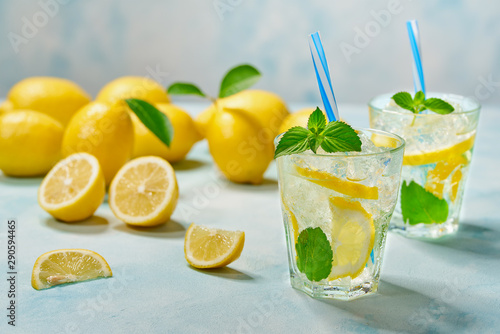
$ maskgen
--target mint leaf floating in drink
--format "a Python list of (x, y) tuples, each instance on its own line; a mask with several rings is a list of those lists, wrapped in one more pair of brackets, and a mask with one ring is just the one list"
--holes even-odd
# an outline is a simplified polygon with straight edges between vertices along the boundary
[(392, 98), (397, 105), (402, 108), (410, 111), (415, 114), (418, 114), (423, 111), (427, 109), (434, 112), (442, 115), (450, 113), (454, 111), (454, 107), (447, 102), (441, 99), (436, 98), (432, 98), (426, 99), (424, 93), (420, 91), (416, 93), (414, 98), (412, 98), (410, 93), (406, 92), (400, 92), (393, 95)]
[(179, 82), (171, 85), (167, 90), (168, 94), (177, 95), (197, 95), (202, 97), (206, 97), (206, 96), (196, 85), (189, 83)]
[(158, 110), (157, 108), (145, 101), (138, 99), (126, 99), (125, 101), (131, 109), (145, 126), (169, 148), (174, 134), (174, 130), (172, 125), (170, 121), (166, 115)]
[(291, 128), (281, 137), (279, 142), (275, 151), (275, 158), (286, 155), (301, 153), (309, 149), (316, 153), (319, 146), (327, 153), (356, 151), (360, 153), (362, 144), (358, 135), (351, 126), (341, 121), (335, 121), (326, 123), (326, 119), (322, 111), (317, 108), (310, 116), (308, 122), (307, 129), (299, 126)]
[(413, 181), (408, 184), (404, 180), (401, 189), (401, 207), (404, 223), (409, 222), (412, 226), (421, 223), (430, 224), (435, 223), (439, 224), (445, 222), (448, 216), (448, 205), (446, 200), (439, 198), (430, 192), (426, 191), (423, 187)]
[(314, 281), (319, 281), (328, 277), (332, 269), (333, 255), (331, 246), (325, 234), (320, 227), (314, 228), (310, 227), (305, 229), (300, 233), (296, 244), (297, 262), (297, 266), (300, 272), (304, 273), (309, 280)]
[(362, 143), (358, 135), (351, 126), (341, 121), (337, 121), (328, 123), (324, 131), (323, 130), (324, 139), (321, 146), (325, 151), (330, 153), (339, 152), (346, 152), (355, 151), (360, 152)]
[(404, 109), (414, 112), (414, 103), (410, 93), (406, 92), (400, 92), (393, 95), (392, 98), (398, 106), (399, 106)]
[(454, 107), (445, 101), (442, 100), (437, 98), (429, 98), (424, 101), (424, 106), (428, 109), (436, 113), (444, 115), (444, 114), (448, 114), (454, 111)]
[(276, 149), (275, 154), (275, 158), (280, 156), (303, 152), (309, 149), (309, 145), (308, 138), (310, 132), (306, 129), (300, 126), (296, 126), (288, 130), (282, 137)]

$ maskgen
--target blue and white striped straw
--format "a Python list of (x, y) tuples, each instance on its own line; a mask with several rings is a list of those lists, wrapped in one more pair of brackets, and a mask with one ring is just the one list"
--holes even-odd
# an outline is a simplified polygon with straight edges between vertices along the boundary
[(418, 24), (416, 20), (407, 21), (407, 28), (412, 49), (413, 57), (413, 75), (415, 92), (421, 91), (425, 94), (426, 93), (424, 77), (421, 59), (421, 52), (419, 32)]
[(324, 51), (318, 31), (309, 36), (309, 44), (317, 79), (318, 84), (321, 95), (326, 112), (329, 121), (336, 121), (339, 119), (339, 115), (337, 105), (333, 91), (328, 67)]

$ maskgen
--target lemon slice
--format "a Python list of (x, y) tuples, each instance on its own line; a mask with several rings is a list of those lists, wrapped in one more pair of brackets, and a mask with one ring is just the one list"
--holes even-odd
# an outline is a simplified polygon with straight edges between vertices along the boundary
[(142, 226), (154, 226), (164, 223), (168, 221), (176, 206), (178, 198), (178, 186), (174, 170), (170, 164), (165, 160), (161, 158), (152, 156), (138, 158), (130, 161), (123, 166), (118, 172), (112, 182), (109, 191), (109, 204), (112, 211), (117, 218), (128, 224)]
[(474, 145), (475, 135), (457, 144), (447, 148), (424, 153), (412, 154), (405, 154), (403, 160), (403, 165), (423, 165), (433, 163), (440, 161), (449, 160), (462, 154), (471, 149)]
[(243, 249), (245, 238), (244, 232), (238, 231), (230, 231), (197, 225), (191, 224), (186, 233), (184, 245), (185, 257), (188, 263), (194, 267), (199, 268), (216, 268), (225, 266), (238, 259)]
[(283, 210), (292, 224), (293, 233), (294, 237), (294, 245), (297, 241), (299, 236), (299, 231), (298, 222), (295, 215), (294, 214), (290, 209), (285, 200), (285, 198), (282, 192), (281, 191), (281, 196), (282, 202), (281, 200)]
[(64, 221), (71, 222), (83, 220), (91, 216), (97, 209), (104, 199), (105, 193), (105, 186), (104, 177), (98, 161), (95, 157), (87, 153), (77, 153), (70, 156), (56, 164), (43, 180), (39, 189), (38, 196), (39, 205), (46, 211), (56, 218)]
[(311, 182), (345, 195), (356, 198), (371, 199), (378, 200), (378, 187), (370, 187), (359, 183), (341, 179), (327, 172), (319, 170), (312, 170), (295, 165), (295, 168), (298, 174)]
[(428, 171), (426, 180), (425, 189), (438, 197), (442, 199), (444, 194), (444, 188), (445, 182), (451, 175), (451, 192), (450, 197), (454, 199), (456, 197), (456, 193), (458, 189), (458, 185), (462, 177), (461, 168), (468, 164), (468, 160), (462, 155), (460, 155), (450, 159), (446, 161), (441, 161), (437, 163), (434, 169)]
[(112, 272), (106, 260), (100, 255), (90, 250), (82, 249), (62, 249), (55, 250), (42, 254), (35, 262), (32, 273), (32, 287), (38, 290), (49, 288), (61, 284), (84, 281), (101, 277), (108, 277), (112, 276)]
[(332, 222), (331, 239), (333, 254), (333, 265), (329, 280), (333, 280), (349, 276), (353, 278), (357, 277), (363, 270), (369, 258), (374, 245), (375, 230), (372, 217), (362, 206), (359, 202), (352, 202), (340, 197), (330, 197), (330, 206), (332, 213)]

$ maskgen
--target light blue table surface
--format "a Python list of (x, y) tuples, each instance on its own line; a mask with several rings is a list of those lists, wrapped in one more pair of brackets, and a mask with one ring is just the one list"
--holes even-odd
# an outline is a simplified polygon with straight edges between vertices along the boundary
[[(180, 200), (171, 222), (163, 226), (149, 229), (138, 229), (127, 226), (114, 217), (106, 202), (99, 208), (93, 218), (81, 223), (69, 224), (56, 221), (37, 205), (37, 189), (42, 179), (14, 179), (0, 175), (0, 267), (3, 277), (0, 281), (0, 333), (291, 333), (375, 333), (398, 332), (435, 333), (500, 333), (500, 163), (499, 150), (500, 108), (486, 105), (482, 111), (472, 166), (461, 216), (461, 227), (456, 237), (434, 242), (412, 240), (389, 233), (378, 294), (350, 302), (316, 300), (291, 288), (288, 278), (288, 267), (274, 162), (266, 173), (266, 180), (262, 186), (248, 186), (229, 183), (218, 177), (205, 142), (197, 144), (184, 162), (175, 166), (180, 189)], [(87, 248), (104, 255), (112, 268), (115, 277), (37, 291), (32, 288), (30, 282), (32, 267), (37, 257), (47, 251), (61, 248)], [(245, 230), (246, 240), (241, 258), (224, 269), (209, 271), (194, 270), (185, 262), (183, 250), (184, 233), (191, 222), (223, 228)], [(7, 325), (6, 243), (8, 218), (17, 218), (18, 266), (17, 327), (13, 328)], [(367, 111), (364, 105), (340, 105), (341, 115), (354, 126), (367, 126)], [(195, 104), (183, 104), (192, 114), (199, 112), (203, 106)]]

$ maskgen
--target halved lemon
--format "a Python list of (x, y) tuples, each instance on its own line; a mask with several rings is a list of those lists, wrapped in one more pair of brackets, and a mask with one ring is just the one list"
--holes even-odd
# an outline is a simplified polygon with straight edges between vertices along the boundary
[(330, 197), (330, 206), (332, 213), (332, 220), (331, 241), (333, 253), (333, 264), (332, 271), (328, 279), (333, 280), (349, 276), (353, 278), (357, 277), (364, 269), (374, 245), (375, 230), (372, 217), (362, 206), (360, 202), (356, 202), (349, 201), (341, 197)]
[(32, 273), (32, 278), (31, 282), (33, 287), (38, 290), (49, 288), (56, 285), (84, 281), (101, 277), (108, 277), (112, 276), (112, 271), (105, 259), (100, 255), (90, 250), (82, 249), (58, 249), (42, 254), (35, 262)]
[(80, 221), (92, 216), (104, 199), (105, 193), (105, 185), (104, 176), (98, 161), (95, 157), (87, 153), (76, 153), (57, 163), (47, 175), (42, 182), (38, 192), (38, 201), (40, 206), (46, 211), (56, 218), (68, 222)]
[(241, 231), (230, 231), (219, 229), (211, 228), (199, 225), (191, 224), (186, 233), (184, 245), (185, 257), (188, 263), (194, 267), (199, 268), (219, 268), (227, 265), (239, 258), (244, 247), (245, 233)]
[(127, 163), (118, 171), (111, 184), (109, 191), (109, 204), (112, 211), (117, 218), (130, 225), (145, 226), (154, 226), (167, 222), (170, 218), (176, 206), (178, 198), (178, 185), (174, 170), (170, 164), (165, 160), (159, 157), (153, 156), (147, 156), (132, 160)]
[(461, 142), (450, 147), (429, 152), (413, 154), (405, 154), (403, 160), (403, 165), (422, 165), (448, 160), (463, 154), (472, 148), (474, 144), (475, 134), (469, 138)]
[(350, 197), (368, 199), (378, 199), (378, 187), (370, 187), (359, 183), (341, 179), (325, 171), (308, 169), (295, 165), (297, 173), (311, 182), (319, 185), (323, 187), (331, 189), (339, 193), (346, 195)]

